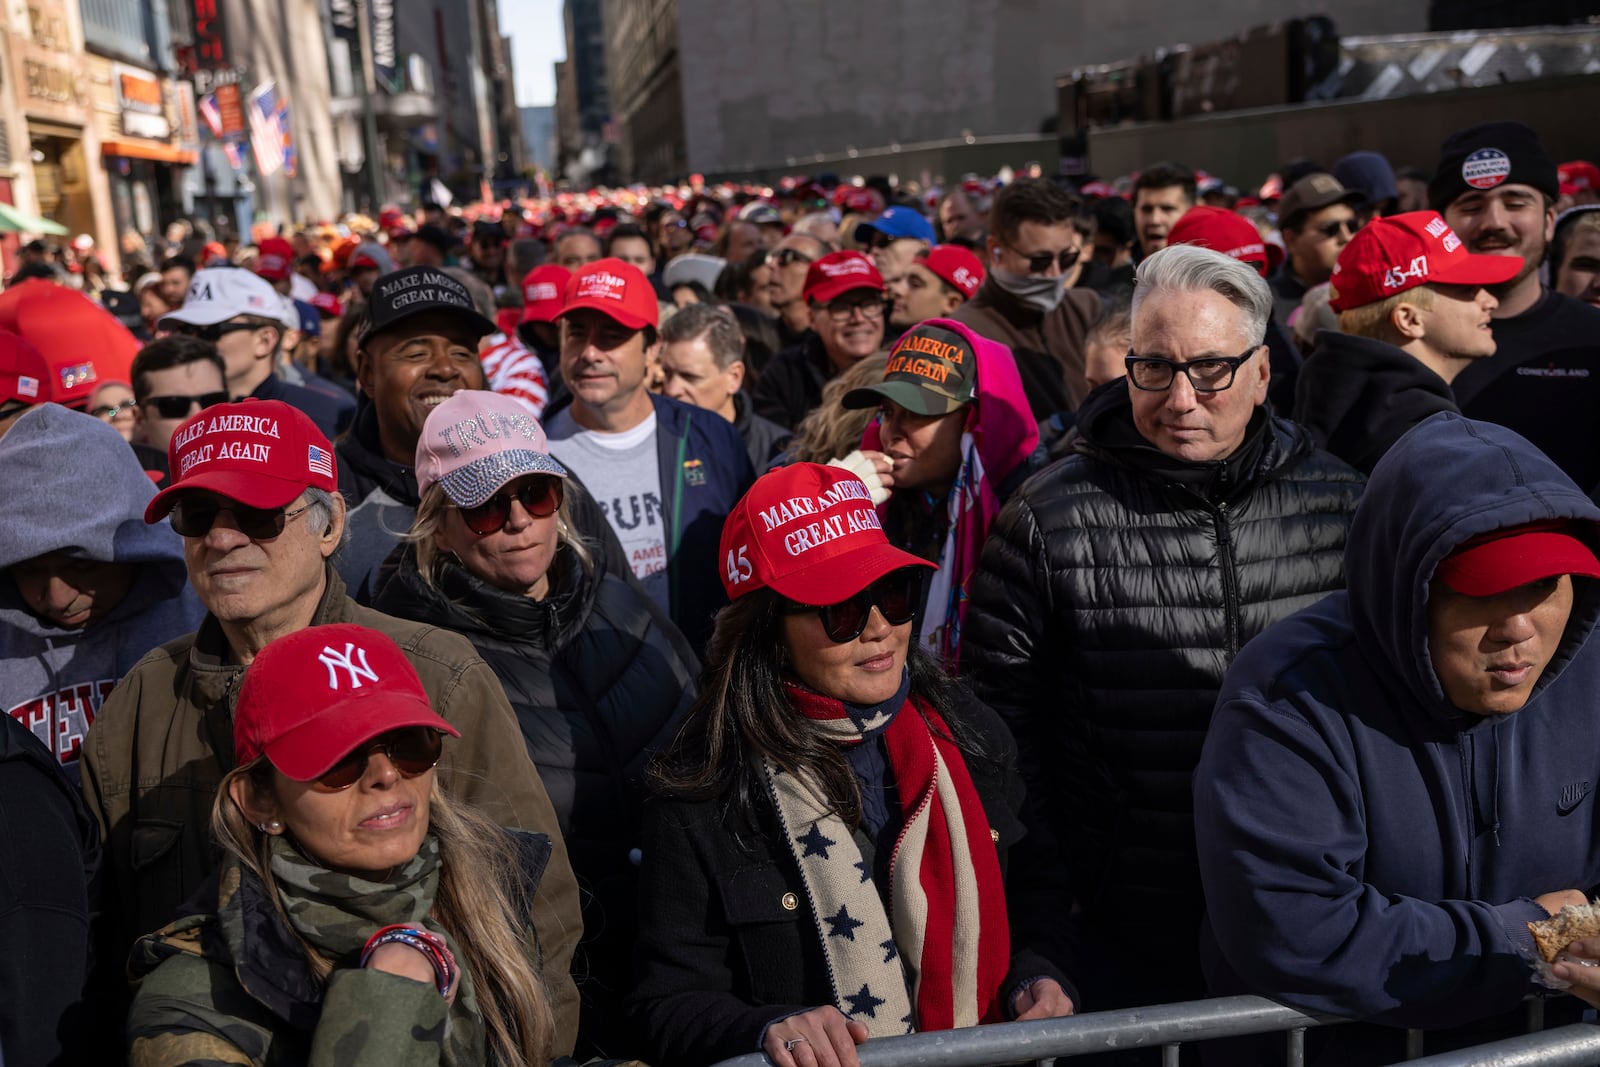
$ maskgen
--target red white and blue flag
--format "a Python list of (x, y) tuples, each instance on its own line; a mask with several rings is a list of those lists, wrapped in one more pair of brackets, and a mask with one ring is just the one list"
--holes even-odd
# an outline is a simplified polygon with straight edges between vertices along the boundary
[(308, 451), (307, 464), (309, 472), (330, 478), (334, 477), (332, 463), (332, 453), (315, 445), (307, 445)]

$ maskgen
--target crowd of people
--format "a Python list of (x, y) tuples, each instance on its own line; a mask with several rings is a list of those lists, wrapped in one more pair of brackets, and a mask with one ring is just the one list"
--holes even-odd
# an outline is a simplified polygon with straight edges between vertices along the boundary
[[(1541, 966), (1528, 926), (1600, 891), (1600, 742), (1590, 697), (1600, 650), (1600, 168), (1554, 161), (1529, 125), (1493, 121), (1447, 137), (1431, 171), (1396, 170), (1375, 153), (1287, 164), (1253, 195), (1169, 161), (1112, 182), (1024, 176), (923, 190), (877, 179), (591, 191), (538, 202), (275, 228), (229, 244), (177, 226), (152, 260), (132, 241), (121, 283), (84, 268), (93, 248), (29, 246), (0, 299), (0, 707), (0, 1063), (696, 1064), (762, 1051), (777, 1067), (854, 1067), (861, 1043), (894, 1035), (1250, 992), (1357, 1022), (1307, 1035), (1312, 1063), (1397, 1062), (1413, 1027), (1437, 1050), (1519, 1032), (1528, 995), (1555, 1021), (1600, 1006), (1600, 938)], [(1282, 1049), (1244, 1038), (1204, 1050), (1216, 1063), (1275, 1063)]]

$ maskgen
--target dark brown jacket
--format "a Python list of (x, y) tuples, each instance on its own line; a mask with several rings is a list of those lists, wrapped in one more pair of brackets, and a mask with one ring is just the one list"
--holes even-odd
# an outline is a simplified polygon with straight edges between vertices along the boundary
[(1102, 307), (1098, 293), (1084, 289), (1068, 289), (1060, 306), (1048, 315), (1037, 311), (1001, 288), (992, 277), (987, 277), (976, 295), (949, 317), (970, 326), (977, 334), (1010, 346), (1017, 364), (1034, 419), (1043, 420), (1060, 411), (1075, 411), (1086, 395), (1084, 339)]

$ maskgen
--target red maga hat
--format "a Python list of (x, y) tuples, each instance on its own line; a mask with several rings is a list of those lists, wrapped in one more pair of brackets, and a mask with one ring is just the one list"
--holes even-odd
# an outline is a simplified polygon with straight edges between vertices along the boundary
[(955, 245), (938, 245), (919, 254), (918, 260), (938, 277), (959, 291), (965, 299), (970, 299), (977, 291), (984, 279), (985, 271), (979, 258), (968, 249)]
[(1172, 226), (1167, 239), (1169, 244), (1190, 244), (1215, 250), (1254, 266), (1264, 277), (1281, 263), (1284, 253), (1278, 245), (1266, 242), (1253, 224), (1232, 211), (1207, 205), (1199, 205), (1190, 209)]
[(283, 280), (290, 276), (294, 257), (293, 247), (288, 240), (274, 237), (262, 240), (258, 245), (258, 255), (254, 270), (257, 275), (271, 281)]
[(659, 309), (653, 288), (643, 272), (618, 258), (606, 258), (581, 266), (567, 281), (560, 315), (587, 308), (599, 311), (627, 328), (635, 330), (659, 326)]
[(554, 322), (563, 309), (566, 287), (572, 272), (556, 264), (547, 264), (535, 268), (526, 274), (522, 281), (523, 303), (521, 322)]
[(885, 291), (885, 284), (879, 271), (868, 257), (858, 251), (842, 251), (828, 254), (818, 259), (809, 266), (803, 287), (803, 298), (806, 302), (829, 303), (848, 292), (864, 288), (881, 292)]
[(336, 463), (331, 445), (307, 414), (281, 401), (248, 399), (204, 409), (183, 422), (173, 434), (167, 450), (173, 483), (150, 501), (145, 512), (146, 523), (157, 523), (172, 510), (177, 495), (192, 489), (207, 490), (250, 507), (272, 509), (286, 506), (309, 487), (337, 493)]
[(260, 651), (244, 674), (234, 714), (235, 763), (242, 766), (264, 755), (283, 775), (297, 781), (313, 781), (359, 747), (392, 730), (424, 726), (459, 738), (460, 732), (434, 711), (415, 669), (393, 639), (378, 631), (350, 623), (309, 627), (274, 640)]
[(844, 601), (885, 574), (905, 566), (935, 566), (890, 544), (872, 503), (870, 491), (856, 475), (841, 468), (799, 462), (761, 476), (733, 508), (723, 526), (720, 548), (723, 585), (731, 600), (765, 587), (802, 604), (827, 605)]
[(1494, 596), (1530, 583), (1565, 574), (1600, 578), (1600, 560), (1586, 544), (1573, 535), (1569, 522), (1533, 524), (1496, 531), (1469, 539), (1436, 566), (1436, 576), (1455, 592), (1474, 597)]
[(1332, 273), (1330, 307), (1339, 312), (1365, 306), (1425, 284), (1460, 285), (1485, 288), (1513, 279), (1524, 263), (1520, 256), (1470, 255), (1463, 243), (1436, 211), (1420, 211), (1373, 219), (1355, 235), (1340, 254)]

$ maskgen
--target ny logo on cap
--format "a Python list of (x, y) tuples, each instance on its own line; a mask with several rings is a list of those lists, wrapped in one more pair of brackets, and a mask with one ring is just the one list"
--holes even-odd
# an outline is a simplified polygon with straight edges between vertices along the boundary
[(328, 687), (336, 691), (340, 689), (338, 672), (342, 670), (348, 674), (348, 688), (361, 689), (364, 679), (376, 683), (380, 678), (368, 665), (366, 650), (355, 646), (353, 642), (347, 642), (343, 654), (326, 645), (318, 658), (328, 671)]

